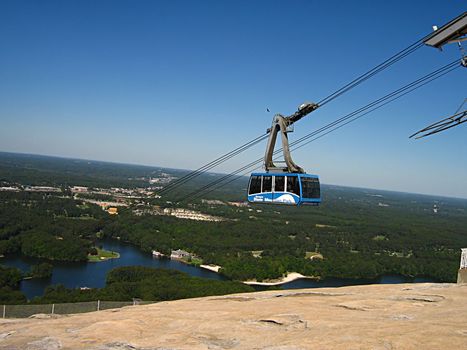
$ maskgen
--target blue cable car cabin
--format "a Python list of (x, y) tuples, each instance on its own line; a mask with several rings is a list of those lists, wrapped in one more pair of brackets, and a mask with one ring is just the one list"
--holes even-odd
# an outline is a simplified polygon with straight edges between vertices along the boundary
[(321, 201), (319, 179), (317, 175), (304, 174), (298, 173), (251, 173), (248, 189), (248, 201), (252, 203), (261, 203), (282, 204), (299, 206), (302, 205), (319, 205)]
[[(320, 105), (313, 103), (306, 103), (299, 105), (298, 111), (287, 117), (277, 114), (274, 116), (271, 128), (268, 129), (269, 137), (264, 160), (265, 173), (253, 173), (250, 177), (247, 200), (252, 203), (281, 204), (299, 206), (304, 204), (311, 205), (317, 205), (321, 202), (320, 187), (319, 179), (317, 175), (307, 175), (303, 169), (293, 162), (290, 152), (290, 148), (288, 140), (288, 133), (294, 131), (291, 127), (294, 123), (313, 111), (317, 109)], [(285, 167), (278, 167), (274, 162), (273, 158), (276, 139), (280, 133), (281, 136)]]

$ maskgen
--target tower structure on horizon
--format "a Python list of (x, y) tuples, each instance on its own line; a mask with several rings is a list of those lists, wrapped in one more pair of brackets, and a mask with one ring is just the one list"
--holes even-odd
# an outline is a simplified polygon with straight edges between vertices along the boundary
[(461, 251), (460, 267), (458, 271), (458, 274), (457, 283), (467, 283), (467, 248), (462, 248)]

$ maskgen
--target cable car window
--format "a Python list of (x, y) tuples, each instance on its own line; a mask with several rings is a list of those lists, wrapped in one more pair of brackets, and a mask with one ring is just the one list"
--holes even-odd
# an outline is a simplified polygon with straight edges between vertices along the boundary
[(264, 176), (263, 179), (263, 185), (262, 192), (271, 192), (272, 190), (272, 176)]
[(250, 184), (249, 189), (249, 194), (261, 193), (261, 176), (251, 176)]
[(303, 177), (301, 178), (302, 184), (302, 197), (305, 198), (320, 198), (320, 187), (319, 180), (316, 178), (309, 178)]
[(277, 192), (283, 192), (285, 188), (285, 176), (277, 176), (276, 174), (275, 179), (275, 186), (274, 191)]
[(298, 177), (296, 176), (287, 176), (287, 192), (290, 192), (300, 196), (300, 190), (299, 186)]

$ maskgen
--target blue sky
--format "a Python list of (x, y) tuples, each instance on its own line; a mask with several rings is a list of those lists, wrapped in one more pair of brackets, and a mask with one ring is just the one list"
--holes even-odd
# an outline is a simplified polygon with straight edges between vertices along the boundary
[[(442, 25), (465, 10), (465, 1), (97, 1), (4, 1), (0, 1), (0, 151), (31, 153), (191, 169), (196, 168), (264, 132), (269, 126), (274, 113), (291, 114), (303, 101), (318, 101), (357, 76), (430, 32), (432, 24)], [(294, 154), (294, 160), (309, 172), (318, 174), (325, 183), (454, 196), (467, 198), (467, 125), (417, 142), (407, 138), (411, 133), (455, 111), (466, 96), (466, 69), (460, 68), (437, 81), (303, 148)], [(290, 137), (292, 141), (389, 92), (460, 57), (458, 47), (451, 45), (441, 52), (425, 46), (391, 68), (313, 113), (298, 123)], [(231, 171), (263, 155), (265, 143), (217, 168), (218, 173)]]

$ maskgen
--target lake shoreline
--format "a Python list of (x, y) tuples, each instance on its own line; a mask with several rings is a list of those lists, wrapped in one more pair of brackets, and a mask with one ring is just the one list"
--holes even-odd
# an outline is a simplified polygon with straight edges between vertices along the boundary
[[(251, 280), (241, 281), (243, 283), (248, 285), (257, 286), (276, 286), (281, 285), (292, 282), (296, 280), (303, 279), (308, 279), (319, 280), (319, 278), (314, 276), (306, 276), (296, 272), (290, 272), (286, 275), (281, 278), (272, 280), (268, 280), (267, 282), (260, 282), (255, 280)], [(198, 266), (213, 272), (218, 273), (222, 267), (221, 266), (212, 264), (208, 265), (202, 265), (204, 264)]]
[(207, 270), (217, 273), (219, 273), (219, 272), (222, 267), (218, 265), (212, 265), (214, 264), (206, 265), (202, 264), (198, 266), (200, 267)]
[[(122, 266), (146, 266), (156, 268), (172, 269), (184, 272), (192, 276), (217, 280), (231, 280), (222, 273), (222, 267), (214, 264), (203, 264), (196, 266), (179, 261), (167, 259), (155, 259), (152, 255), (142, 251), (139, 247), (127, 242), (123, 242), (108, 238), (100, 241), (104, 249), (120, 253), (120, 259), (103, 260), (98, 264), (90, 263), (86, 261), (70, 262), (46, 261), (54, 265), (53, 273), (51, 279), (31, 279), (21, 280), (20, 289), (29, 300), (37, 296), (42, 296), (46, 288), (51, 285), (61, 284), (68, 288), (77, 288), (85, 286), (91, 288), (103, 288), (106, 284), (107, 273), (114, 268)], [(251, 280), (244, 281), (252, 287), (259, 290), (273, 286), (283, 289), (335, 287), (350, 285), (397, 283), (436, 282), (433, 278), (425, 277), (406, 277), (399, 275), (383, 275), (376, 278), (366, 279), (329, 277), (323, 278), (306, 276), (289, 272), (285, 278), (266, 280), (262, 282)], [(8, 256), (0, 259), (0, 263), (9, 266), (18, 268), (24, 273), (28, 273), (32, 266), (44, 262), (44, 259), (24, 256), (20, 254)]]
[(276, 280), (272, 280), (268, 282), (259, 282), (255, 280), (249, 281), (243, 281), (244, 284), (255, 286), (276, 286), (281, 285), (292, 282), (296, 280), (305, 279), (309, 279), (320, 280), (316, 277), (310, 276), (306, 276), (296, 272), (291, 272), (281, 278)]

